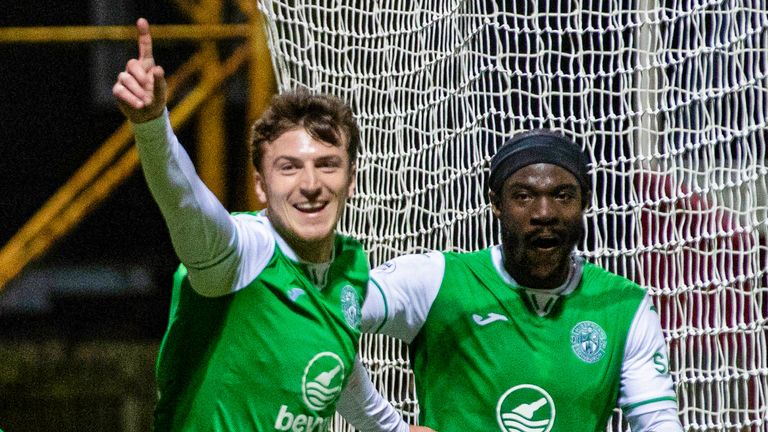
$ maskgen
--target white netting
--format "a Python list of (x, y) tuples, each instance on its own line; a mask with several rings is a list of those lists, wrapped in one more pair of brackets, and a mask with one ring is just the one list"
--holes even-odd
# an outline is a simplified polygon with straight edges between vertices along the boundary
[[(545, 126), (574, 137), (590, 154), (595, 194), (587, 217), (588, 237), (578, 249), (592, 261), (639, 282), (651, 292), (662, 316), (684, 426), (689, 430), (768, 431), (768, 377), (766, 251), (766, 146), (768, 139), (768, 5), (766, 0), (571, 1), (345, 0), (262, 0), (280, 90), (298, 86), (334, 93), (351, 102), (363, 130), (358, 186), (343, 222), (343, 231), (363, 240), (375, 265), (400, 254), (435, 249), (471, 251), (499, 241), (484, 191), (490, 156), (513, 132)], [(410, 418), (417, 410), (406, 347), (387, 338), (366, 336), (361, 352), (383, 394)], [(618, 415), (609, 429), (626, 430)]]

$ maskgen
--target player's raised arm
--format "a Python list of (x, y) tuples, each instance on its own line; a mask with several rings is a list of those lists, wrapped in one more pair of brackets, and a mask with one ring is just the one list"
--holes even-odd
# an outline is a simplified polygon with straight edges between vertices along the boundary
[(119, 74), (116, 82), (113, 87), (113, 94), (117, 100), (119, 108), (132, 123), (142, 123), (158, 117), (162, 114), (166, 104), (166, 84), (162, 67), (155, 65), (152, 48), (152, 39), (148, 21), (143, 18), (138, 18), (136, 25), (138, 36), (138, 57), (128, 61), (125, 70)]
[(138, 57), (128, 61), (124, 71), (120, 73), (113, 88), (113, 93), (120, 109), (133, 124), (142, 170), (153, 197), (157, 203), (168, 227), (175, 251), (181, 261), (188, 267), (191, 285), (198, 293), (208, 296), (223, 295), (233, 291), (238, 279), (241, 259), (258, 263), (265, 261), (273, 249), (271, 240), (258, 232), (250, 232), (249, 236), (239, 234), (236, 221), (197, 175), (193, 163), (173, 132), (166, 108), (166, 85), (163, 69), (155, 63), (150, 27), (146, 19), (140, 18), (136, 24), (138, 36)]

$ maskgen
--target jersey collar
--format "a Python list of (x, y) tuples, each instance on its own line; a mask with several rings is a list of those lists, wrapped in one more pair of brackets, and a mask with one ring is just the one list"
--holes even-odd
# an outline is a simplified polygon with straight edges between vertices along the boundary
[(496, 270), (499, 275), (509, 286), (519, 290), (529, 301), (539, 316), (544, 316), (549, 314), (560, 297), (568, 295), (574, 291), (580, 282), (582, 274), (584, 261), (582, 257), (576, 255), (575, 253), (571, 254), (571, 259), (572, 263), (568, 277), (563, 285), (552, 289), (539, 289), (520, 286), (506, 270), (503, 264), (503, 250), (500, 244), (491, 248), (491, 259)]
[(322, 263), (313, 263), (302, 260), (297, 254), (280, 235), (273, 226), (263, 210), (258, 213), (258, 216), (271, 232), (279, 248), (287, 258), (303, 269), (315, 286), (322, 290), (326, 286), (328, 273), (331, 264), (335, 258), (336, 251), (336, 247), (332, 248), (330, 260)]

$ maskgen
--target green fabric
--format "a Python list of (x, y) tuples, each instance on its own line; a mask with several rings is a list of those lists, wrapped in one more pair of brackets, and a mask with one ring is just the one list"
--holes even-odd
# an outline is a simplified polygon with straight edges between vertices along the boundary
[(368, 265), (360, 243), (337, 235), (336, 257), (329, 271), (327, 287), (321, 291), (312, 284), (303, 270), (276, 247), (275, 253), (261, 274), (245, 288), (224, 297), (208, 298), (199, 295), (190, 287), (185, 267), (180, 267), (174, 278), (170, 320), (157, 362), (158, 402), (155, 413), (155, 431), (240, 431), (295, 430), (313, 431), (326, 430), (334, 411), (340, 389), (351, 373), (360, 335), (359, 326), (360, 311), (368, 279)]
[(582, 281), (573, 293), (560, 298), (548, 316), (540, 317), (533, 310), (519, 288), (509, 286), (498, 274), (492, 262), (490, 249), (472, 253), (445, 253), (445, 277), (425, 323), (411, 346), (417, 393), (421, 408), (420, 423), (442, 432), (461, 431), (525, 430), (522, 426), (534, 430), (564, 432), (603, 431), (618, 397), (620, 373), (627, 334), (645, 292), (634, 283), (591, 264), (584, 264)]

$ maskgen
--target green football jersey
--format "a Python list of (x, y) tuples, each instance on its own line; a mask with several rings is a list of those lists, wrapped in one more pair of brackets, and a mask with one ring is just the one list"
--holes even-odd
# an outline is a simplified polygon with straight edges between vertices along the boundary
[(321, 290), (314, 285), (302, 265), (288, 258), (276, 243), (272, 258), (256, 279), (242, 289), (221, 297), (202, 297), (190, 287), (186, 269), (181, 265), (174, 279), (169, 325), (162, 343), (157, 363), (158, 402), (155, 413), (155, 431), (246, 431), (299, 430), (309, 432), (327, 430), (339, 395), (351, 372), (359, 341), (360, 310), (368, 279), (368, 264), (360, 243), (337, 235), (335, 258), (328, 271), (326, 287)]
[(633, 282), (588, 263), (584, 263), (581, 281), (574, 291), (558, 299), (547, 315), (541, 316), (520, 289), (511, 287), (500, 277), (492, 262), (490, 249), (472, 253), (445, 253), (444, 279), (424, 324), (410, 346), (421, 413), (420, 423), (442, 432), (461, 431), (502, 431), (579, 432), (604, 430), (618, 397), (625, 343), (629, 329), (645, 293)]

